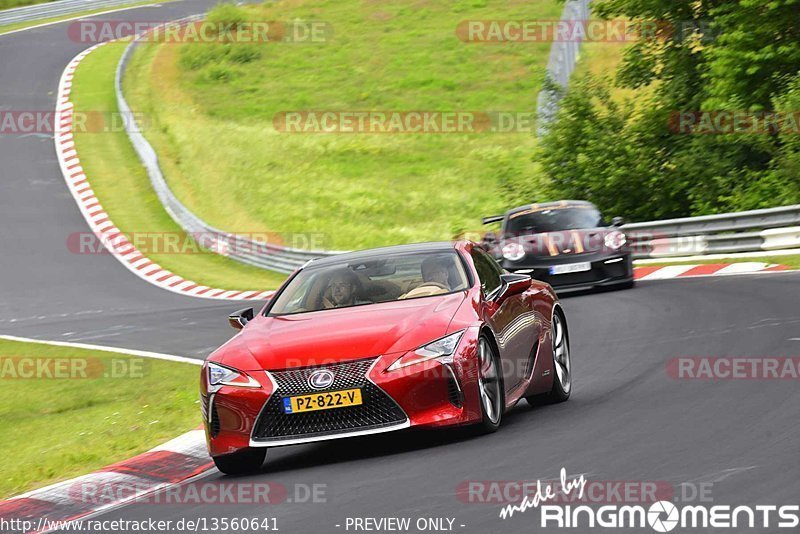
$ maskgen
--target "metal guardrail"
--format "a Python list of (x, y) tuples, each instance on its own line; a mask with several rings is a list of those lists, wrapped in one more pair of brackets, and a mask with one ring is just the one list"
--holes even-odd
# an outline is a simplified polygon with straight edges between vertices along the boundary
[(762, 251), (792, 249), (800, 246), (800, 205), (789, 206), (732, 213), (627, 224), (621, 227), (634, 241), (635, 258), (665, 258), (679, 256), (717, 254), (731, 254)]
[(58, 1), (15, 8), (0, 11), (0, 26), (48, 19), (98, 9), (114, 7), (136, 3), (141, 0), (58, 0)]
[(682, 218), (648, 222), (633, 223), (624, 225), (625, 229), (641, 231), (653, 231), (664, 237), (703, 235), (714, 233), (743, 231), (755, 229), (766, 229), (800, 225), (800, 205), (789, 206), (754, 210), (734, 213)]
[[(136, 46), (140, 36), (127, 46), (117, 67), (115, 78), (115, 87), (118, 106), (121, 116), (127, 118), (124, 122), (126, 131), (137, 154), (145, 168), (160, 201), (174, 221), (189, 234), (193, 235), (200, 246), (244, 263), (283, 273), (290, 273), (311, 259), (337, 254), (340, 251), (305, 250), (280, 246), (223, 231), (208, 224), (195, 215), (177, 198), (169, 187), (160, 168), (156, 152), (140, 131), (132, 111), (123, 94), (122, 83), (125, 69)], [(176, 22), (176, 24), (184, 24), (201, 19), (203, 15), (196, 15)]]
[[(549, 125), (555, 118), (559, 108), (559, 103), (569, 83), (570, 78), (575, 68), (579, 56), (581, 41), (577, 40), (553, 41), (546, 70), (545, 86), (539, 93), (537, 100), (537, 134), (541, 136), (546, 133)], [(574, 22), (590, 20), (590, 0), (568, 0), (562, 13), (561, 20)]]

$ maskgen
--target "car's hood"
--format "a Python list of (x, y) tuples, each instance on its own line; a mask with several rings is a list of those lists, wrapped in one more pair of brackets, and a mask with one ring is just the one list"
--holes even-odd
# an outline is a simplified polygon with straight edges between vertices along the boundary
[(449, 324), (465, 297), (465, 291), (453, 294), (336, 309), (324, 310), (277, 317), (258, 316), (237, 335), (211, 356), (215, 361), (243, 370), (271, 370), (320, 365), (408, 351), (445, 335)]

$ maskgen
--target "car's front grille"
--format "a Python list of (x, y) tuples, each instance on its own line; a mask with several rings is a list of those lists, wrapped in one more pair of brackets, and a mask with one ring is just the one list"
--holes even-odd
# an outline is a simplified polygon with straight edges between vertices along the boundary
[[(367, 374), (375, 358), (320, 367), (296, 369), (270, 373), (277, 384), (277, 391), (271, 395), (261, 412), (255, 425), (252, 437), (253, 441), (268, 442), (301, 438), (325, 436), (357, 431), (374, 430), (401, 424), (407, 420), (406, 415), (393, 399), (367, 379)], [(290, 396), (319, 393), (360, 387), (362, 399), (362, 405), (286, 414), (283, 408), (283, 399)], [(312, 389), (308, 384), (309, 375), (322, 367), (334, 373), (334, 383), (323, 391)]]

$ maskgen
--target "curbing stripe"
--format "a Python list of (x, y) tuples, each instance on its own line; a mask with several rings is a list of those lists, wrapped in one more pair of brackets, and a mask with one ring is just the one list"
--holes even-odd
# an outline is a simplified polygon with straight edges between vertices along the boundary
[(74, 105), (70, 100), (70, 96), (73, 76), (80, 62), (93, 51), (106, 43), (99, 43), (76, 55), (64, 69), (59, 83), (57, 97), (54, 145), (65, 182), (89, 227), (95, 233), (109, 252), (131, 272), (140, 278), (162, 289), (190, 297), (209, 299), (232, 300), (263, 300), (271, 297), (275, 291), (250, 290), (244, 291), (221, 289), (200, 292), (194, 291), (201, 285), (174, 274), (148, 259), (126, 239), (102, 239), (111, 233), (122, 235), (120, 230), (116, 227), (97, 199), (91, 186), (88, 177), (84, 174), (73, 138), (71, 127), (73, 121)]
[(697, 277), (760, 273), (779, 272), (790, 270), (789, 266), (768, 264), (761, 262), (743, 262), (741, 263), (686, 265), (675, 265), (658, 267), (646, 266), (639, 266), (634, 268), (634, 278), (638, 281), (642, 281)]
[(644, 276), (641, 280), (650, 280), (670, 278), (676, 278), (686, 273), (695, 266), (689, 265), (676, 265), (663, 267)]

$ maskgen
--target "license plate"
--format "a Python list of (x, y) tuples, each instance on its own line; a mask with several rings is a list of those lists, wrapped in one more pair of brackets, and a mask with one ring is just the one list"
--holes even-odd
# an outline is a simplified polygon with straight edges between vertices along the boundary
[(356, 388), (355, 389), (343, 390), (288, 397), (283, 399), (285, 413), (297, 413), (338, 408), (343, 407), (359, 405), (363, 403), (360, 389)]
[(582, 272), (591, 270), (591, 262), (583, 262), (579, 263), (567, 264), (551, 266), (549, 271), (551, 275), (565, 274), (570, 273)]

